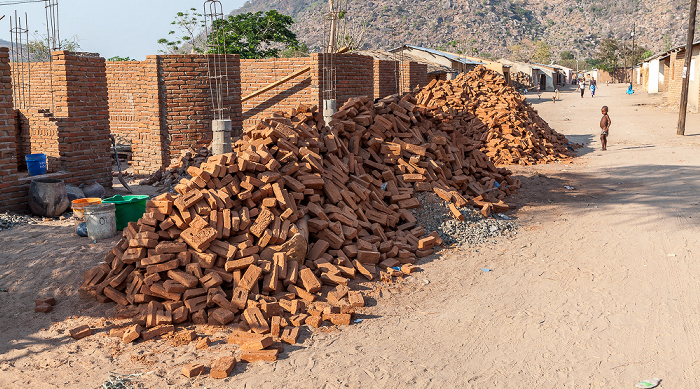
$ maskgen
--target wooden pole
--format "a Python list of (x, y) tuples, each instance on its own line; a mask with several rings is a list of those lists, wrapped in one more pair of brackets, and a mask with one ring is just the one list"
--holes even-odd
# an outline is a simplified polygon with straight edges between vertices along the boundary
[(685, 58), (682, 79), (682, 87), (680, 99), (680, 107), (677, 131), (677, 135), (684, 135), (685, 131), (686, 115), (688, 98), (689, 78), (690, 67), (692, 56), (695, 25), (697, 5), (697, 0), (691, 0), (690, 9), (689, 22)]
[(337, 19), (337, 15), (334, 9), (334, 0), (329, 0), (330, 13), (329, 14), (331, 18), (331, 23), (330, 38), (328, 44), (328, 53), (334, 53), (336, 49), (336, 39)]

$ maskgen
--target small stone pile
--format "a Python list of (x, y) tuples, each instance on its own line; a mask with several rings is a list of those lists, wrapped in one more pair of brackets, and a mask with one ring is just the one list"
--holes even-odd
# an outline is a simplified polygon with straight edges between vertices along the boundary
[(40, 224), (44, 219), (40, 217), (36, 217), (29, 215), (25, 215), (8, 212), (3, 212), (5, 213), (0, 213), (0, 231), (8, 230), (14, 227), (29, 224)]

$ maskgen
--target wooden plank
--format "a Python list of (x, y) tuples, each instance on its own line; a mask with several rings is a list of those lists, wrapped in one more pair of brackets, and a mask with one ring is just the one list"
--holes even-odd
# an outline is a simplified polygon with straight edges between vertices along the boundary
[(242, 98), (240, 102), (245, 102), (245, 101), (255, 97), (270, 90), (291, 80), (311, 70), (311, 66), (308, 66), (283, 78), (260, 89)]

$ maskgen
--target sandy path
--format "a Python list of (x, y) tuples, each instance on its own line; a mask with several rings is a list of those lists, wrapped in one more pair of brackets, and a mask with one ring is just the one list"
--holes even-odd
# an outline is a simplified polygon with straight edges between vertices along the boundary
[[(700, 116), (689, 116), (688, 137), (675, 137), (676, 115), (652, 107), (661, 100), (644, 95), (624, 96), (624, 86), (602, 86), (595, 99), (578, 97), (575, 91), (564, 91), (561, 101), (553, 105), (547, 93), (536, 104), (543, 117), (573, 140), (587, 144), (576, 163), (516, 168), (527, 187), (512, 200), (521, 206), (517, 213), (522, 228), (516, 237), (483, 247), (449, 252), (422, 265), (423, 271), (402, 284), (381, 286), (362, 317), (364, 322), (337, 331), (305, 333), (303, 345), (285, 352), (276, 364), (239, 364), (230, 379), (196, 381), (207, 387), (262, 387), (335, 388), (343, 387), (510, 388), (630, 388), (642, 378), (661, 377), (665, 388), (692, 388), (700, 374), (699, 304), (700, 300), (700, 264), (691, 252), (698, 236), (699, 145)], [(8, 287), (12, 293), (0, 293), (0, 387), (94, 387), (106, 378), (107, 372), (144, 373), (139, 382), (142, 387), (189, 387), (193, 383), (177, 374), (181, 365), (193, 359), (206, 362), (226, 348), (222, 345), (200, 353), (189, 346), (169, 348), (162, 343), (149, 342), (122, 347), (102, 333), (78, 342), (66, 341), (60, 331), (81, 317), (98, 323), (107, 308), (79, 298), (75, 289), (82, 268), (101, 259), (90, 251), (103, 248), (70, 241), (60, 243), (74, 258), (59, 273), (61, 278), (49, 280), (37, 266), (39, 278), (25, 277), (25, 288), (19, 288), (20, 263), (28, 258), (17, 246), (27, 243), (25, 228), (0, 234), (0, 249), (12, 254), (0, 260), (0, 287)], [(26, 313), (39, 287), (46, 283), (58, 289), (64, 300), (49, 317)], [(602, 104), (609, 105), (612, 124), (609, 152), (598, 151), (597, 126)], [(59, 267), (61, 256), (50, 254), (41, 260)], [(70, 235), (63, 231), (51, 237), (57, 239)]]

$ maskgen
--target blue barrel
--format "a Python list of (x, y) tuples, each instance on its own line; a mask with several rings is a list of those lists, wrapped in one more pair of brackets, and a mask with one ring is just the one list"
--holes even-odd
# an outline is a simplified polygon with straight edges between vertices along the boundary
[(42, 175), (47, 173), (47, 162), (46, 155), (43, 153), (34, 154), (26, 155), (25, 158), (30, 176)]

